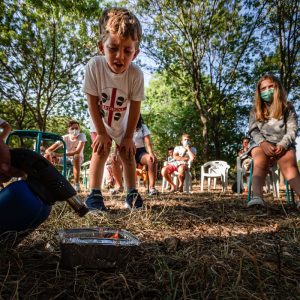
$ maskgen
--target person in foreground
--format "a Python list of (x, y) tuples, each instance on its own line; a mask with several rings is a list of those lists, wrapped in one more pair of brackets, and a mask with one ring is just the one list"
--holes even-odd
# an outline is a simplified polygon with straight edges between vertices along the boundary
[(263, 195), (263, 187), (270, 165), (277, 162), (283, 175), (295, 192), (300, 196), (300, 176), (297, 165), (296, 160), (295, 141), (298, 128), (297, 117), (295, 110), (292, 104), (288, 102), (286, 93), (280, 81), (273, 75), (264, 75), (258, 82), (255, 94), (254, 105), (250, 113), (249, 124), (249, 132), (253, 140), (254, 144), (250, 146), (251, 155), (254, 161), (253, 176), (253, 194), (252, 198), (248, 203), (248, 207), (255, 205), (264, 206)]
[(11, 165), (11, 159), (10, 155), (9, 148), (4, 142), (11, 130), (11, 128), (10, 124), (1, 118), (0, 119), (0, 128), (2, 128), (2, 131), (0, 135), (0, 187), (1, 189), (2, 184), (8, 181), (13, 177), (19, 177), (24, 175), (25, 174), (21, 171), (15, 168)]
[(92, 146), (93, 150), (90, 168), (90, 186), (91, 192), (84, 203), (92, 210), (103, 211), (107, 210), (102, 197), (101, 185), (105, 163), (110, 152), (112, 140), (116, 142), (124, 170), (124, 175), (127, 191), (127, 195), (125, 199), (125, 208), (142, 208), (143, 201), (136, 188), (135, 175), (136, 170), (135, 155), (135, 148), (133, 137), (140, 114), (141, 102), (144, 98), (144, 79), (142, 71), (132, 62), (138, 54), (142, 31), (140, 23), (136, 16), (126, 9), (122, 8), (111, 8), (104, 11), (99, 21), (100, 39), (98, 45), (101, 55), (93, 58), (89, 61), (86, 67), (83, 90), (87, 96), (91, 124), (90, 129), (93, 142)]
[(0, 130), (1, 128), (0, 135), (0, 139), (5, 140), (11, 131), (11, 127), (10, 124), (1, 118), (0, 119)]

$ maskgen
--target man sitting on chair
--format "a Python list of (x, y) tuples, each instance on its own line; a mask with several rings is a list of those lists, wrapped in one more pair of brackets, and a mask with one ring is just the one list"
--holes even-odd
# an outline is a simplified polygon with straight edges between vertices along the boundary
[[(80, 190), (80, 167), (84, 160), (84, 156), (83, 154), (85, 142), (87, 141), (84, 133), (80, 133), (80, 126), (78, 122), (74, 120), (68, 121), (67, 128), (68, 133), (62, 137), (66, 144), (66, 149), (67, 163), (70, 163), (73, 167), (73, 171), (75, 184), (74, 187), (77, 192), (81, 191)], [(46, 149), (45, 157), (54, 164), (63, 164), (63, 154), (55, 152), (58, 149), (63, 146), (62, 141), (58, 141)]]
[[(161, 174), (167, 181), (171, 186), (171, 192), (177, 190), (181, 192), (183, 191), (183, 186), (185, 178), (185, 171), (189, 169), (189, 164), (195, 159), (197, 151), (196, 148), (192, 147), (191, 146), (190, 136), (187, 134), (183, 134), (181, 140), (182, 145), (174, 147), (173, 157), (175, 161), (170, 161), (166, 166), (162, 168)], [(174, 184), (172, 180), (171, 175), (174, 171), (178, 172), (178, 180), (179, 182), (178, 187)]]

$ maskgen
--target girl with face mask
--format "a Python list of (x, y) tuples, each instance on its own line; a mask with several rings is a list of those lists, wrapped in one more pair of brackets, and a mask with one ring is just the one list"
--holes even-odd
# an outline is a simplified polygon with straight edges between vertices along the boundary
[(297, 117), (295, 110), (292, 104), (287, 101), (286, 93), (280, 81), (274, 75), (264, 75), (258, 82), (256, 89), (253, 108), (250, 113), (249, 124), (249, 132), (252, 138), (251, 144), (249, 152), (254, 161), (252, 188), (253, 186), (253, 197), (248, 203), (248, 207), (254, 205), (259, 205), (264, 206), (263, 195), (263, 187), (265, 179), (271, 165), (277, 162), (283, 175), (297, 194), (300, 195), (300, 175), (297, 166), (296, 160), (295, 141), (298, 128)]

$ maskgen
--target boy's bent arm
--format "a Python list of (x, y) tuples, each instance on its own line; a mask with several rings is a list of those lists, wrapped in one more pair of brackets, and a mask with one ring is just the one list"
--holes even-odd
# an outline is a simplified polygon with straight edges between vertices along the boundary
[(102, 116), (101, 116), (98, 104), (98, 98), (99, 97), (88, 94), (87, 95), (88, 104), (90, 115), (94, 124), (97, 135), (95, 139), (92, 144), (93, 152), (97, 152), (99, 154), (103, 153), (104, 154), (109, 153), (111, 145), (111, 139), (107, 133), (107, 132), (103, 123)]
[(99, 97), (88, 94), (87, 95), (88, 106), (90, 114), (90, 115), (93, 121), (96, 131), (96, 132), (98, 135), (107, 134), (106, 130), (104, 126), (102, 118), (100, 114), (98, 103), (98, 98)]

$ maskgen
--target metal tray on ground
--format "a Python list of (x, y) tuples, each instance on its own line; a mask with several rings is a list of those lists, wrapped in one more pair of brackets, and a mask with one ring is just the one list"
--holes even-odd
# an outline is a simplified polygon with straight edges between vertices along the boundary
[(61, 262), (64, 267), (75, 268), (73, 267), (94, 268), (112, 268), (123, 264), (128, 261), (134, 252), (140, 244), (140, 241), (132, 234), (126, 230), (107, 227), (93, 227), (89, 228), (81, 228), (60, 230), (56, 233), (60, 244), (61, 254)]

